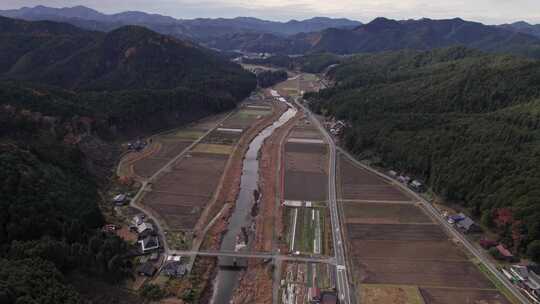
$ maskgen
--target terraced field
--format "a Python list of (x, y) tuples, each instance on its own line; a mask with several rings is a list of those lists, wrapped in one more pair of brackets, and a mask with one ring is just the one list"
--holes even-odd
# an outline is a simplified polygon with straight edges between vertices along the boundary
[(340, 182), (338, 187), (344, 216), (348, 255), (353, 267), (352, 273), (357, 285), (358, 296), (364, 303), (401, 304), (435, 304), (458, 303), (508, 304), (507, 300), (497, 291), (491, 281), (485, 277), (459, 246), (450, 240), (446, 232), (427, 215), (420, 206), (415, 204), (408, 195), (389, 182), (361, 168), (340, 156), (339, 163)]

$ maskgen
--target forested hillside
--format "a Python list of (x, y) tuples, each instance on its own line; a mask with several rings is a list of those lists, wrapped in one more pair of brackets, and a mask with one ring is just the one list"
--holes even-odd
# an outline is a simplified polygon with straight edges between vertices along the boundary
[(269, 71), (264, 71), (257, 74), (258, 85), (263, 88), (267, 88), (272, 86), (280, 82), (287, 80), (288, 76), (287, 72), (284, 70), (278, 70), (274, 71), (268, 70)]
[(109, 33), (93, 32), (82, 30), (68, 24), (49, 22), (30, 22), (0, 17), (0, 56), (0, 90), (1, 102), (43, 112), (48, 115), (58, 115), (57, 108), (63, 108), (63, 115), (83, 115), (92, 117), (95, 121), (110, 124), (104, 128), (137, 131), (156, 130), (230, 108), (252, 91), (257, 84), (254, 76), (210, 51), (173, 38), (157, 34), (141, 27), (124, 27)]
[[(184, 124), (205, 116), (232, 108), (255, 88), (256, 80), (254, 76), (210, 51), (139, 27), (125, 27), (107, 34), (82, 30), (67, 24), (48, 22), (29, 22), (0, 17), (0, 180), (0, 303), (87, 303), (65, 278), (69, 275), (77, 275), (90, 280), (104, 280), (112, 285), (124, 278), (129, 265), (125, 259), (128, 249), (124, 241), (100, 231), (104, 221), (98, 205), (100, 185), (105, 185), (118, 156), (115, 142), (120, 138), (132, 137)], [(118, 299), (107, 298), (110, 304)]]
[[(432, 189), (447, 199), (461, 204), (486, 225), (499, 232), (504, 242), (516, 252), (525, 253), (528, 245), (534, 240), (540, 240), (540, 103), (540, 62), (505, 56), (488, 55), (463, 48), (451, 48), (425, 52), (407, 51), (355, 56), (332, 70), (331, 75), (337, 83), (336, 87), (309, 96), (311, 105), (316, 111), (348, 121), (350, 125), (344, 133), (344, 145), (361, 158), (382, 159), (382, 165), (406, 171), (424, 179)], [(499, 217), (502, 213), (511, 215), (503, 221)]]

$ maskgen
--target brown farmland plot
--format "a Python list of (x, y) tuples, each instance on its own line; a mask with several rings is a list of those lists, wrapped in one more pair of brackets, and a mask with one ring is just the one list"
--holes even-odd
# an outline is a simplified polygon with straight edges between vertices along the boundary
[(410, 197), (402, 191), (384, 179), (364, 169), (356, 167), (353, 163), (346, 159), (342, 156), (339, 161), (340, 167), (342, 198), (346, 200), (362, 200), (385, 201), (411, 201), (411, 197)]
[(178, 155), (190, 145), (194, 141), (183, 141), (167, 139), (159, 139), (161, 145), (161, 149), (155, 154), (151, 156), (154, 158), (160, 158), (171, 159)]
[(295, 127), (297, 128), (294, 128), (289, 137), (292, 138), (315, 139), (321, 139), (323, 138), (319, 131), (313, 128), (299, 127)]
[(359, 296), (361, 300), (360, 303), (367, 304), (424, 304), (422, 300), (421, 295), (417, 287), (411, 286), (376, 285), (362, 284)]
[(347, 228), (350, 238), (354, 240), (390, 240), (413, 241), (436, 241), (445, 240), (448, 238), (444, 231), (437, 225), (425, 224), (348, 224)]
[(420, 223), (434, 223), (421, 209), (414, 205), (410, 204), (377, 203), (358, 202), (343, 202), (344, 210), (347, 223), (386, 224), (397, 224)]
[(240, 139), (241, 135), (241, 133), (229, 132), (214, 130), (206, 137), (202, 140), (202, 143), (215, 144), (232, 145), (236, 143)]
[(496, 291), (482, 290), (447, 289), (435, 288), (421, 288), (420, 290), (426, 304), (453, 304), (457, 303), (464, 304), (511, 304), (506, 298)]
[(166, 172), (155, 181), (152, 187), (152, 192), (146, 195), (142, 203), (153, 209), (155, 213), (166, 221), (167, 225), (172, 229), (192, 229), (198, 219), (200, 214), (209, 202), (220, 180), (228, 158), (228, 155), (196, 153), (192, 153), (191, 157), (186, 157), (176, 164), (170, 172)]
[(147, 158), (139, 160), (133, 165), (133, 169), (135, 174), (141, 177), (148, 178), (153, 175), (169, 161), (168, 159), (158, 158), (153, 158), (149, 157), (151, 158)]
[(288, 200), (319, 201), (323, 201), (327, 200), (328, 176), (326, 172), (328, 167), (327, 150), (326, 145), (314, 144), (287, 143), (285, 146), (285, 171), (284, 182), (285, 186), (284, 193), (284, 198)]
[(467, 258), (464, 253), (450, 242), (445, 240), (441, 241), (406, 241), (356, 240), (351, 241), (351, 250), (354, 256), (360, 259), (389, 259), (432, 260), (445, 261), (443, 260), (465, 261)]
[(491, 282), (477, 269), (475, 265), (467, 261), (427, 261), (393, 260), (391, 259), (382, 261), (379, 259), (357, 259), (360, 271), (360, 275), (365, 283), (431, 286), (443, 286), (465, 288), (494, 288)]

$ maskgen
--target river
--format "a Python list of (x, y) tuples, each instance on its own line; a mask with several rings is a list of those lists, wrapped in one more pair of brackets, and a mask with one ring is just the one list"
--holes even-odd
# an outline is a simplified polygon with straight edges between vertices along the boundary
[[(254, 191), (258, 190), (259, 174), (259, 162), (258, 155), (264, 141), (267, 138), (278, 128), (282, 126), (295, 116), (297, 111), (294, 107), (287, 103), (289, 106), (288, 110), (281, 115), (279, 119), (259, 133), (250, 144), (243, 161), (243, 166), (241, 180), (240, 190), (233, 213), (230, 219), (227, 232), (222, 241), (220, 249), (228, 251), (234, 251), (237, 243), (237, 236), (242, 235), (242, 227), (249, 228), (252, 222), (251, 212), (254, 202)], [(214, 284), (214, 290), (211, 302), (213, 304), (227, 304), (231, 301), (234, 290), (238, 285), (239, 271), (231, 269), (219, 269)]]

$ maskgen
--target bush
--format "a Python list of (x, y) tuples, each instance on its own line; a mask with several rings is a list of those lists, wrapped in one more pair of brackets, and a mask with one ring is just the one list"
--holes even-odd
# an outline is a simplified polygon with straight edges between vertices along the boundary
[(535, 262), (540, 263), (540, 241), (538, 240), (537, 240), (530, 243), (527, 248), (527, 254), (529, 258)]
[(166, 291), (162, 290), (158, 285), (152, 284), (147, 284), (142, 287), (142, 288), (140, 292), (141, 297), (151, 301), (157, 301), (163, 298), (167, 295)]
[(498, 260), (501, 260), (502, 258), (501, 254), (500, 253), (497, 249), (496, 247), (493, 247), (488, 250), (488, 251), (491, 256)]

